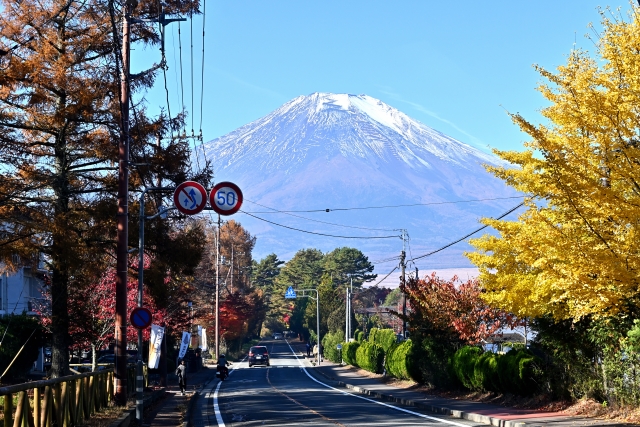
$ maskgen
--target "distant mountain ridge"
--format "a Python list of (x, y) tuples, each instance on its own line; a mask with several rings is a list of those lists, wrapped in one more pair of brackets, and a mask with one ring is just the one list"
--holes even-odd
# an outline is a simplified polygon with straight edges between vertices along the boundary
[[(371, 236), (382, 233), (362, 228), (407, 229), (417, 250), (432, 249), (440, 243), (453, 240), (478, 226), (478, 217), (496, 215), (516, 204), (516, 200), (499, 200), (471, 203), (452, 202), (510, 197), (517, 194), (484, 170), (483, 164), (507, 165), (500, 159), (447, 136), (425, 125), (377, 99), (364, 95), (315, 93), (293, 99), (266, 116), (205, 144), (203, 150), (213, 162), (217, 181), (233, 181), (241, 187), (247, 201), (242, 210), (248, 212), (272, 212), (258, 215), (273, 222), (321, 234)], [(327, 250), (342, 246), (357, 246), (372, 258), (398, 252), (401, 244), (370, 240), (329, 238), (293, 231), (240, 214), (236, 217), (258, 238), (255, 254), (260, 257), (274, 251), (281, 259), (287, 259), (299, 249), (311, 247)], [(347, 227), (337, 227), (275, 212), (260, 205), (279, 210), (296, 210), (330, 209), (331, 214), (305, 213), (307, 218), (340, 224)], [(470, 266), (457, 247), (438, 259), (442, 266)], [(431, 206), (365, 209), (373, 207), (436, 203)]]

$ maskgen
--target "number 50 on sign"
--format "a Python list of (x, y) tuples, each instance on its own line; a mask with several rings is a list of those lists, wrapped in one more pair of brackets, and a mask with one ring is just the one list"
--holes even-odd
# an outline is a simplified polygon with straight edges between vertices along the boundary
[(221, 215), (231, 215), (237, 212), (240, 208), (242, 204), (243, 198), (242, 192), (238, 186), (230, 182), (221, 182), (214, 186), (210, 193), (209, 200), (210, 204), (214, 211)]

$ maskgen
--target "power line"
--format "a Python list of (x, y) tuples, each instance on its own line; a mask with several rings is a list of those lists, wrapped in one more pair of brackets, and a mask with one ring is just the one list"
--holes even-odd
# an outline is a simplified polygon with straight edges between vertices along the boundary
[(379, 239), (398, 238), (398, 235), (388, 236), (377, 236), (373, 237), (361, 236), (346, 236), (334, 235), (322, 233), (313, 232), (292, 227), (284, 225), (264, 219), (247, 212), (241, 210), (239, 211), (259, 220), (281, 227), (305, 233), (324, 236), (330, 237), (350, 239)]
[(358, 229), (376, 231), (399, 231), (399, 229), (391, 229), (373, 228), (353, 226), (339, 224), (317, 220), (296, 215), (286, 211), (280, 211), (278, 210), (247, 199), (243, 199), (249, 202), (265, 208), (270, 209), (275, 212), (270, 212), (268, 213), (272, 213), (276, 212), (281, 213), (306, 220), (339, 227)]
[[(181, 102), (181, 108), (184, 112), (184, 86), (183, 71), (182, 54), (181, 31), (181, 25), (178, 21), (178, 31), (179, 53), (180, 75), (180, 80)], [(186, 128), (183, 122), (183, 133), (186, 134)]]
[(383, 282), (386, 279), (395, 271), (398, 269), (398, 266), (397, 266), (392, 270), (382, 279), (372, 286), (376, 286)]
[[(461, 238), (442, 247), (438, 249), (423, 255), (413, 258), (407, 261), (412, 261), (426, 257), (427, 257), (443, 250), (455, 244), (460, 242), (478, 232), (490, 226), (488, 225), (484, 225)], [(513, 212), (519, 208), (524, 205), (524, 201), (495, 219), (498, 220), (503, 218)]]
[[(338, 208), (314, 209), (310, 210), (299, 210), (277, 211), (279, 213), (301, 213), (324, 212), (338, 211), (361, 210), (375, 209), (396, 208), (404, 207), (425, 206), (451, 204), (470, 203), (486, 201), (490, 201), (514, 199), (520, 199), (524, 196), (515, 196), (511, 197), (503, 197), (495, 198), (477, 199), (457, 201), (447, 201), (443, 202), (421, 203), (412, 204), (390, 205), (362, 207)], [(251, 212), (254, 214), (259, 214), (274, 213), (276, 212)]]

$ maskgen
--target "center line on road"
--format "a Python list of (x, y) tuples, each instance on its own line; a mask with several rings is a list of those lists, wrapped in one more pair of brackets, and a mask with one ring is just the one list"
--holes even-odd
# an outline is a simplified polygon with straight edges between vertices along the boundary
[(286, 342), (301, 368), (311, 380), (325, 387), (336, 391), (345, 394), (392, 409), (413, 415), (419, 417), (452, 425), (460, 427), (469, 427), (468, 425), (440, 418), (430, 416), (406, 409), (375, 400), (359, 395), (340, 390), (318, 380), (309, 373), (304, 365), (287, 340)]
[(294, 399), (278, 389), (271, 383), (269, 376), (269, 370), (267, 370), (266, 379), (270, 386), (279, 394), (296, 404), (302, 407), (319, 416), (323, 419), (337, 425), (342, 427), (346, 427), (346, 426), (337, 421), (326, 416), (303, 404)]

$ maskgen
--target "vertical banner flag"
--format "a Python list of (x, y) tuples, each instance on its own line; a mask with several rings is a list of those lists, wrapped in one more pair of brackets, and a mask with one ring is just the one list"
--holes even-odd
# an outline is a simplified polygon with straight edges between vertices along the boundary
[(148, 364), (149, 369), (156, 369), (158, 368), (161, 351), (161, 346), (164, 334), (164, 328), (158, 325), (152, 324), (151, 327)]
[(202, 340), (201, 347), (202, 351), (207, 351), (208, 349), (207, 337), (207, 333), (206, 328), (203, 328), (202, 331)]
[(182, 337), (178, 359), (182, 359), (185, 356), (190, 343), (191, 338), (191, 334), (183, 331), (182, 336)]

